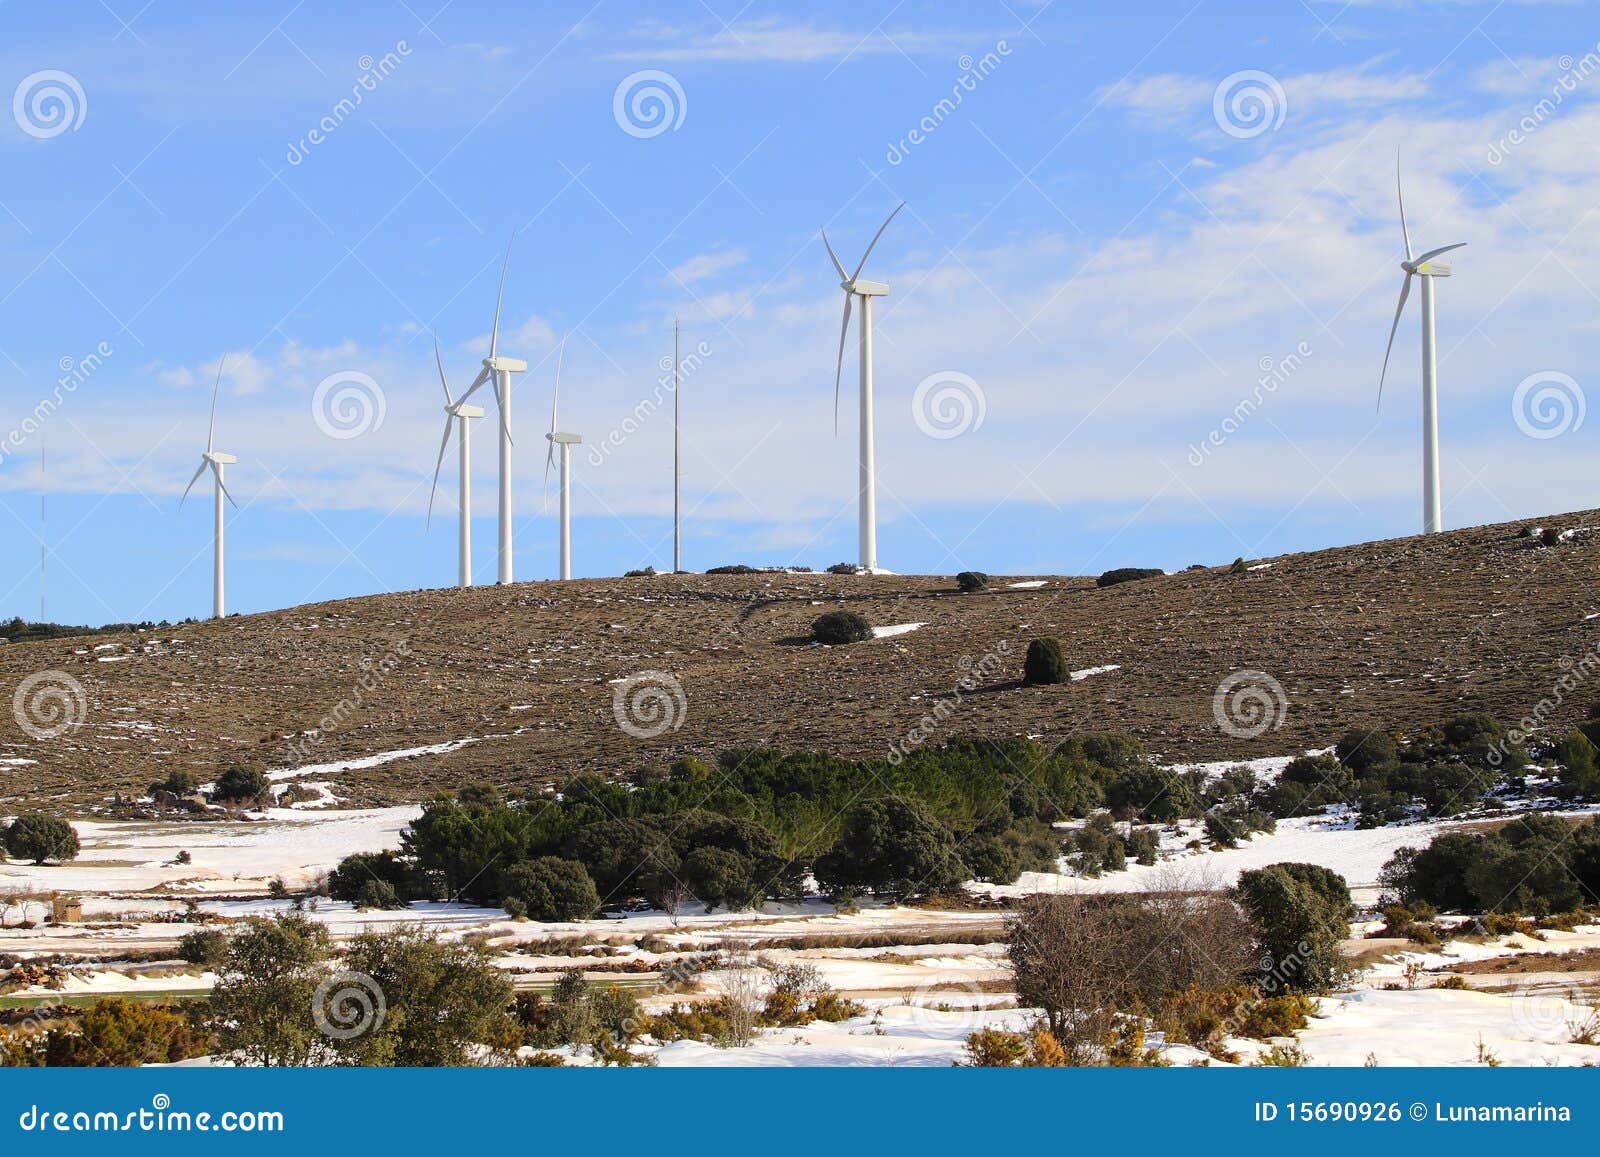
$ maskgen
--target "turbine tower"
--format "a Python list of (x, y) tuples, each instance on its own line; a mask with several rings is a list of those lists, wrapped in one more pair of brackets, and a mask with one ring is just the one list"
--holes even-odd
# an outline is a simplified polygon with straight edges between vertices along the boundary
[(471, 559), (470, 432), (469, 420), (485, 416), (483, 408), (454, 400), (447, 383), (435, 335), (436, 364), (446, 399), (446, 421), (430, 492), (427, 525), (431, 525), (431, 516), (438, 478), (450, 437), (452, 425), (459, 420), (459, 476), (458, 588), (472, 587)]
[(861, 317), (859, 322), (860, 388), (858, 513), (859, 565), (870, 572), (877, 568), (872, 376), (872, 299), (890, 292), (887, 284), (861, 279), (860, 272), (886, 227), (904, 206), (903, 201), (887, 218), (870, 243), (853, 273), (847, 274), (831, 247), (823, 228), (822, 236), (830, 258), (841, 279), (845, 300), (836, 374), (835, 429), (837, 434), (840, 383), (844, 350), (854, 299), (860, 298)]
[(1380, 378), (1378, 405), (1380, 409), (1387, 365), (1403, 310), (1410, 292), (1413, 277), (1421, 278), (1422, 340), (1423, 510), (1424, 533), (1433, 534), (1442, 532), (1438, 439), (1438, 410), (1436, 370), (1434, 279), (1451, 276), (1451, 266), (1434, 259), (1445, 253), (1464, 246), (1465, 242), (1446, 245), (1414, 257), (1405, 217), (1399, 167), (1397, 158), (1397, 194), (1406, 258), (1401, 264), (1404, 276)]
[(551, 427), (547, 437), (548, 442), (545, 481), (547, 495), (549, 473), (556, 451), (556, 446), (560, 446), (559, 497), (559, 578), (563, 580), (571, 579), (570, 530), (570, 454), (572, 445), (581, 444), (581, 435), (558, 431), (559, 383), (564, 352), (564, 336), (559, 349), (552, 403)]
[(180, 509), (194, 484), (209, 467), (213, 473), (215, 506), (214, 517), (214, 583), (213, 618), (224, 618), (224, 499), (238, 507), (224, 485), (224, 465), (237, 463), (235, 455), (213, 450), (217, 399), (225, 358), (219, 358), (217, 377), (214, 385), (207, 445), (199, 466), (186, 487), (180, 500)]
[(498, 326), (511, 247), (508, 241), (497, 296), (489, 356), (483, 359), (483, 369), (461, 399), (464, 403), (485, 382), (492, 382), (500, 418), (499, 461), (499, 480), (498, 561), (497, 583), (504, 585), (513, 583), (513, 556), (511, 470), (512, 437), (511, 432), (511, 374), (526, 371), (528, 362), (521, 359), (499, 356), (497, 350)]
[(673, 573), (681, 573), (681, 507), (680, 500), (681, 478), (680, 453), (680, 410), (681, 362), (679, 354), (679, 323), (675, 317), (674, 331), (673, 388), (674, 405), (673, 414), (674, 462), (673, 482)]

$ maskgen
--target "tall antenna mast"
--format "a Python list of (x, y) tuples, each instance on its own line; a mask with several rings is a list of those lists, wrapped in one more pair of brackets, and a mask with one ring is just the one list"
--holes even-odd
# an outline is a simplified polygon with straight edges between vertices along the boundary
[(679, 353), (679, 322), (675, 316), (674, 332), (673, 386), (674, 390), (674, 518), (673, 525), (674, 559), (673, 568), (675, 573), (682, 571), (681, 558), (680, 488), (679, 411), (680, 360)]
[(46, 497), (46, 465), (44, 433), (41, 429), (40, 434), (40, 553), (39, 576), (39, 596), (40, 602), (39, 621), (42, 625), (46, 620), (46, 570), (47, 550)]

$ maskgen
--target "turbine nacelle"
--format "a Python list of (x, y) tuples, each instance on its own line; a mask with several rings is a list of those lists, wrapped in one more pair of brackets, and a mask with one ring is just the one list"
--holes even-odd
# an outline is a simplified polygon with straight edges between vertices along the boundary
[(889, 288), (888, 284), (860, 278), (841, 282), (841, 288), (848, 294), (853, 294), (863, 296), (884, 296), (888, 294)]
[(452, 417), (464, 419), (476, 419), (485, 417), (486, 411), (481, 407), (463, 403), (444, 407), (445, 412)]
[(1417, 262), (1400, 262), (1403, 271), (1411, 275), (1431, 277), (1450, 277), (1452, 273), (1451, 266), (1446, 262), (1424, 260)]
[(525, 372), (529, 366), (525, 360), (511, 357), (492, 355), (483, 359), (483, 365), (488, 371)]
[(235, 464), (239, 461), (235, 455), (223, 452), (214, 452), (208, 451), (201, 456), (206, 460), (217, 465)]
[(583, 443), (581, 435), (573, 433), (553, 432), (546, 435), (548, 442), (559, 445), (570, 445)]

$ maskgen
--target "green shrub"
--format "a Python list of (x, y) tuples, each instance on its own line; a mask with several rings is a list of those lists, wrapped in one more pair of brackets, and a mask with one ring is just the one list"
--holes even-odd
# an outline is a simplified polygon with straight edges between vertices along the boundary
[(1283, 863), (1243, 873), (1233, 892), (1257, 927), (1263, 950), (1263, 976), (1256, 982), (1271, 992), (1286, 985), (1300, 991), (1326, 991), (1345, 976), (1348, 968), (1340, 949), (1340, 942), (1348, 937), (1352, 907), (1346, 882), (1336, 873), (1316, 865), (1300, 863)]
[(1107, 785), (1105, 792), (1106, 803), (1115, 811), (1131, 813), (1146, 822), (1163, 823), (1199, 814), (1200, 802), (1193, 780), (1182, 774), (1145, 763), (1120, 774)]
[(217, 971), (227, 955), (229, 940), (228, 935), (219, 929), (201, 928), (188, 933), (179, 939), (178, 954), (181, 959), (211, 971)]
[(48, 860), (63, 862), (77, 858), (80, 848), (79, 839), (75, 830), (66, 820), (37, 811), (21, 812), (4, 830), (2, 843), (12, 858), (32, 860), (41, 866)]
[(839, 838), (830, 851), (817, 858), (813, 872), (820, 885), (831, 891), (871, 892), (902, 897), (952, 891), (971, 875), (957, 856), (953, 834), (919, 803), (893, 797), (856, 803), (846, 815)]
[(1032, 639), (1027, 648), (1024, 663), (1024, 682), (1028, 685), (1051, 685), (1067, 682), (1070, 678), (1059, 641), (1051, 636)]
[(1398, 747), (1393, 736), (1380, 728), (1350, 730), (1336, 744), (1335, 753), (1339, 761), (1347, 768), (1358, 776), (1369, 769), (1394, 764), (1398, 757)]
[[(372, 853), (356, 853), (345, 857), (327, 876), (328, 895), (334, 899), (371, 907), (387, 907), (400, 906), (412, 899), (418, 898), (415, 894), (415, 866), (392, 850)], [(370, 904), (363, 901), (364, 891), (372, 883), (386, 884), (393, 901), (389, 904)]]
[(745, 564), (729, 564), (709, 568), (705, 573), (709, 575), (745, 575), (758, 573), (758, 569)]
[(826, 645), (842, 645), (864, 641), (874, 637), (872, 628), (865, 618), (852, 611), (832, 611), (819, 616), (812, 624), (813, 636), (817, 642)]
[(504, 875), (505, 898), (513, 898), (521, 903), (527, 916), (540, 922), (559, 922), (588, 919), (599, 909), (601, 901), (593, 880), (581, 862), (552, 856), (543, 856), (514, 865)]
[(989, 576), (983, 572), (973, 571), (964, 571), (956, 574), (956, 581), (959, 589), (963, 592), (972, 592), (986, 588), (989, 582)]
[(206, 1039), (192, 1030), (188, 1017), (169, 1004), (154, 1005), (115, 996), (101, 998), (68, 1025), (48, 1031), (43, 1063), (50, 1067), (136, 1067), (151, 1064), (166, 1064), (184, 1060), (208, 1052)]
[(217, 779), (212, 795), (217, 801), (248, 803), (257, 801), (267, 792), (270, 782), (264, 772), (257, 766), (245, 764), (236, 764), (228, 767)]
[(152, 795), (157, 791), (165, 791), (178, 796), (190, 796), (196, 791), (198, 784), (194, 773), (184, 768), (175, 768), (162, 780), (152, 785), (151, 790)]
[(1110, 570), (1100, 575), (1096, 581), (1097, 587), (1108, 587), (1131, 581), (1139, 580), (1165, 575), (1164, 571), (1158, 568), (1123, 567)]
[(407, 907), (406, 903), (399, 899), (393, 885), (386, 880), (369, 879), (359, 889), (355, 903), (359, 909), (399, 909)]
[(826, 568), (826, 573), (837, 576), (848, 575), (855, 575), (859, 573), (861, 568), (857, 564), (841, 562), (833, 564)]
[(1555, 749), (1554, 757), (1558, 764), (1557, 776), (1564, 795), (1590, 801), (1600, 799), (1600, 767), (1597, 763), (1595, 744), (1584, 730), (1575, 730), (1560, 742)]

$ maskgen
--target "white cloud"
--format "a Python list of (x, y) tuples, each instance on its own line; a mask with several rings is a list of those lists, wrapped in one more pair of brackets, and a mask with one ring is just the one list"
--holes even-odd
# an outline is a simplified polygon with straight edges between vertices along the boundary
[(684, 284), (692, 284), (743, 264), (747, 258), (747, 252), (740, 247), (696, 255), (670, 269), (669, 279)]
[(895, 54), (913, 56), (962, 51), (984, 36), (972, 33), (880, 28), (865, 32), (822, 29), (810, 24), (786, 23), (776, 17), (737, 22), (725, 27), (684, 28), (655, 22), (641, 23), (632, 29), (633, 37), (646, 43), (609, 54), (610, 59), (669, 62), (680, 61), (763, 62), (809, 63), (855, 57)]

